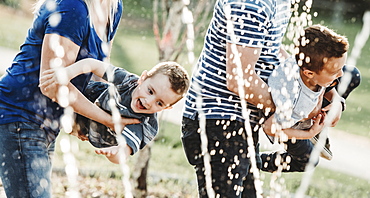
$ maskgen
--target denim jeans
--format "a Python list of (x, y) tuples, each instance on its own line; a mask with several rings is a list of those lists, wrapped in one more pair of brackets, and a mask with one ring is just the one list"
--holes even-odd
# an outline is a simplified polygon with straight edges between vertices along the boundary
[(0, 174), (6, 194), (8, 198), (24, 198), (31, 197), (46, 198), (51, 197), (51, 156), (54, 150), (54, 142), (48, 142), (46, 132), (35, 123), (16, 122), (14, 123), (0, 125)]
[[(208, 119), (210, 120), (206, 120), (206, 131), (208, 143), (208, 150), (211, 155), (210, 166), (211, 164), (212, 187), (216, 194), (221, 198), (225, 197), (230, 198), (237, 197), (241, 197), (243, 183), (250, 167), (250, 161), (247, 149), (248, 145), (244, 135), (238, 132), (245, 133), (243, 122), (224, 120)], [(186, 156), (190, 164), (194, 166), (197, 176), (199, 197), (207, 197), (205, 171), (201, 146), (200, 134), (198, 133), (199, 125), (199, 121), (186, 118), (183, 118), (182, 134), (183, 132), (182, 141)]]
[[(276, 158), (280, 155), (280, 160), (282, 164), (289, 161), (289, 166), (283, 166), (282, 172), (303, 172), (310, 158), (310, 155), (315, 145), (308, 139), (304, 140), (296, 140), (294, 144), (291, 139), (284, 143), (287, 145), (287, 152), (280, 153), (276, 152), (270, 153), (265, 153), (261, 154), (261, 156), (263, 163), (261, 170), (269, 172), (273, 172), (279, 169), (276, 163)], [(318, 161), (314, 164), (317, 165)], [(289, 160), (286, 159), (289, 157)]]

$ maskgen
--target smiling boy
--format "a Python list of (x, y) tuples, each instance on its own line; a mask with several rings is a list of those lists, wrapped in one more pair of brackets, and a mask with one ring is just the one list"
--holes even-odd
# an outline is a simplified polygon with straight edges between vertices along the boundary
[[(263, 164), (262, 171), (274, 172), (280, 168), (278, 164), (283, 165), (289, 161), (289, 166), (283, 166), (283, 172), (300, 172), (304, 171), (309, 159), (315, 143), (317, 142), (317, 134), (320, 134), (324, 126), (335, 126), (339, 119), (335, 120), (324, 120), (327, 111), (337, 108), (342, 108), (338, 111), (339, 115), (345, 108), (345, 100), (348, 96), (360, 83), (360, 73), (356, 67), (345, 65), (347, 57), (347, 52), (349, 45), (347, 38), (322, 25), (313, 25), (305, 29), (305, 34), (301, 36), (298, 42), (297, 51), (294, 57), (289, 58), (269, 76), (268, 83), (271, 88), (271, 94), (277, 108), (274, 115), (267, 119), (263, 126), (264, 131), (269, 135), (281, 138), (280, 134), (284, 134), (285, 138), (282, 138), (286, 144), (286, 152), (261, 153), (261, 156)], [(340, 96), (336, 90), (344, 71), (349, 72), (352, 76), (350, 82), (347, 87), (345, 92)], [(320, 156), (331, 161), (332, 154), (329, 148), (329, 139), (326, 137), (326, 142)], [(342, 105), (332, 105), (333, 97), (339, 97)], [(280, 130), (284, 133), (272, 133)]]
[(174, 62), (163, 62), (158, 64), (149, 71), (143, 71), (140, 77), (125, 70), (94, 59), (85, 59), (62, 69), (66, 71), (51, 70), (45, 71), (45, 77), (40, 80), (40, 88), (47, 89), (53, 86), (58, 86), (57, 73), (65, 73), (66, 78), (70, 80), (81, 74), (91, 72), (109, 82), (109, 83), (90, 81), (86, 89), (83, 94), (91, 101), (104, 110), (110, 113), (118, 109), (120, 116), (139, 119), (139, 124), (126, 125), (121, 133), (125, 138), (127, 146), (118, 145), (116, 138), (117, 133), (105, 126), (99, 123), (77, 114), (75, 128), (80, 139), (84, 140), (88, 139), (93, 146), (97, 147), (96, 153), (105, 155), (112, 163), (119, 163), (118, 152), (123, 148), (127, 154), (133, 154), (150, 142), (154, 138), (158, 131), (158, 127), (157, 112), (170, 108), (183, 97), (189, 86), (188, 75), (184, 68)]

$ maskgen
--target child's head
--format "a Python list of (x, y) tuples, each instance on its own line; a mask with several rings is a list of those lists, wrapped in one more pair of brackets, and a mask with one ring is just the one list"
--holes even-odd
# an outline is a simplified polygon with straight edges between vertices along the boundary
[(296, 59), (303, 72), (306, 71), (305, 75), (311, 77), (317, 76), (314, 80), (318, 85), (323, 86), (327, 86), (337, 78), (343, 75), (342, 69), (345, 63), (347, 56), (347, 51), (349, 46), (347, 38), (334, 32), (334, 31), (324, 26), (320, 25), (314, 25), (305, 29), (305, 33), (299, 40), (298, 53), (296, 53)]
[(138, 82), (139, 85), (133, 93), (133, 98), (131, 105), (132, 109), (137, 113), (153, 113), (158, 112), (164, 109), (168, 109), (182, 98), (187, 91), (189, 86), (189, 80), (188, 75), (185, 69), (181, 66), (175, 62), (162, 62), (153, 67), (151, 70), (143, 72)]

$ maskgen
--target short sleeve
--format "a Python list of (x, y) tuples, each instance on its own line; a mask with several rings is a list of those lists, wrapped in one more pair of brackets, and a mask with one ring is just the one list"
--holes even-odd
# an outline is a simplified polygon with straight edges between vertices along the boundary
[[(55, 10), (51, 12), (48, 18), (45, 22), (46, 29), (45, 32), (47, 34), (57, 34), (64, 37), (68, 38), (76, 44), (81, 46), (84, 38), (88, 33), (90, 25), (88, 16), (88, 12), (86, 4), (82, 1), (78, 0), (61, 0), (63, 1), (58, 1)], [(48, 9), (47, 3), (44, 9)]]
[(133, 75), (133, 74), (129, 72), (122, 68), (117, 67), (110, 65), (104, 74), (102, 78), (107, 81), (112, 83), (115, 85), (120, 85), (128, 80), (128, 77)]
[(158, 130), (158, 123), (155, 117), (151, 118), (147, 116), (146, 120), (142, 121), (142, 123), (138, 124), (131, 125), (127, 125), (124, 129), (122, 133), (126, 140), (127, 145), (131, 147), (133, 152), (131, 153), (133, 154), (137, 152), (139, 150), (143, 148), (151, 141), (152, 141), (157, 134)]

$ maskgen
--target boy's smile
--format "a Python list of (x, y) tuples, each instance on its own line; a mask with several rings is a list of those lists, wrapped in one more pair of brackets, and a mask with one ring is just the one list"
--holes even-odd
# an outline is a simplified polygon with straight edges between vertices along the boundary
[(157, 74), (148, 78), (145, 71), (140, 78), (138, 82), (139, 85), (135, 89), (132, 94), (131, 109), (136, 113), (142, 113), (149, 114), (158, 112), (164, 109), (170, 108), (172, 104), (178, 101), (182, 97), (176, 93), (171, 89), (171, 85), (167, 75), (161, 74)]

